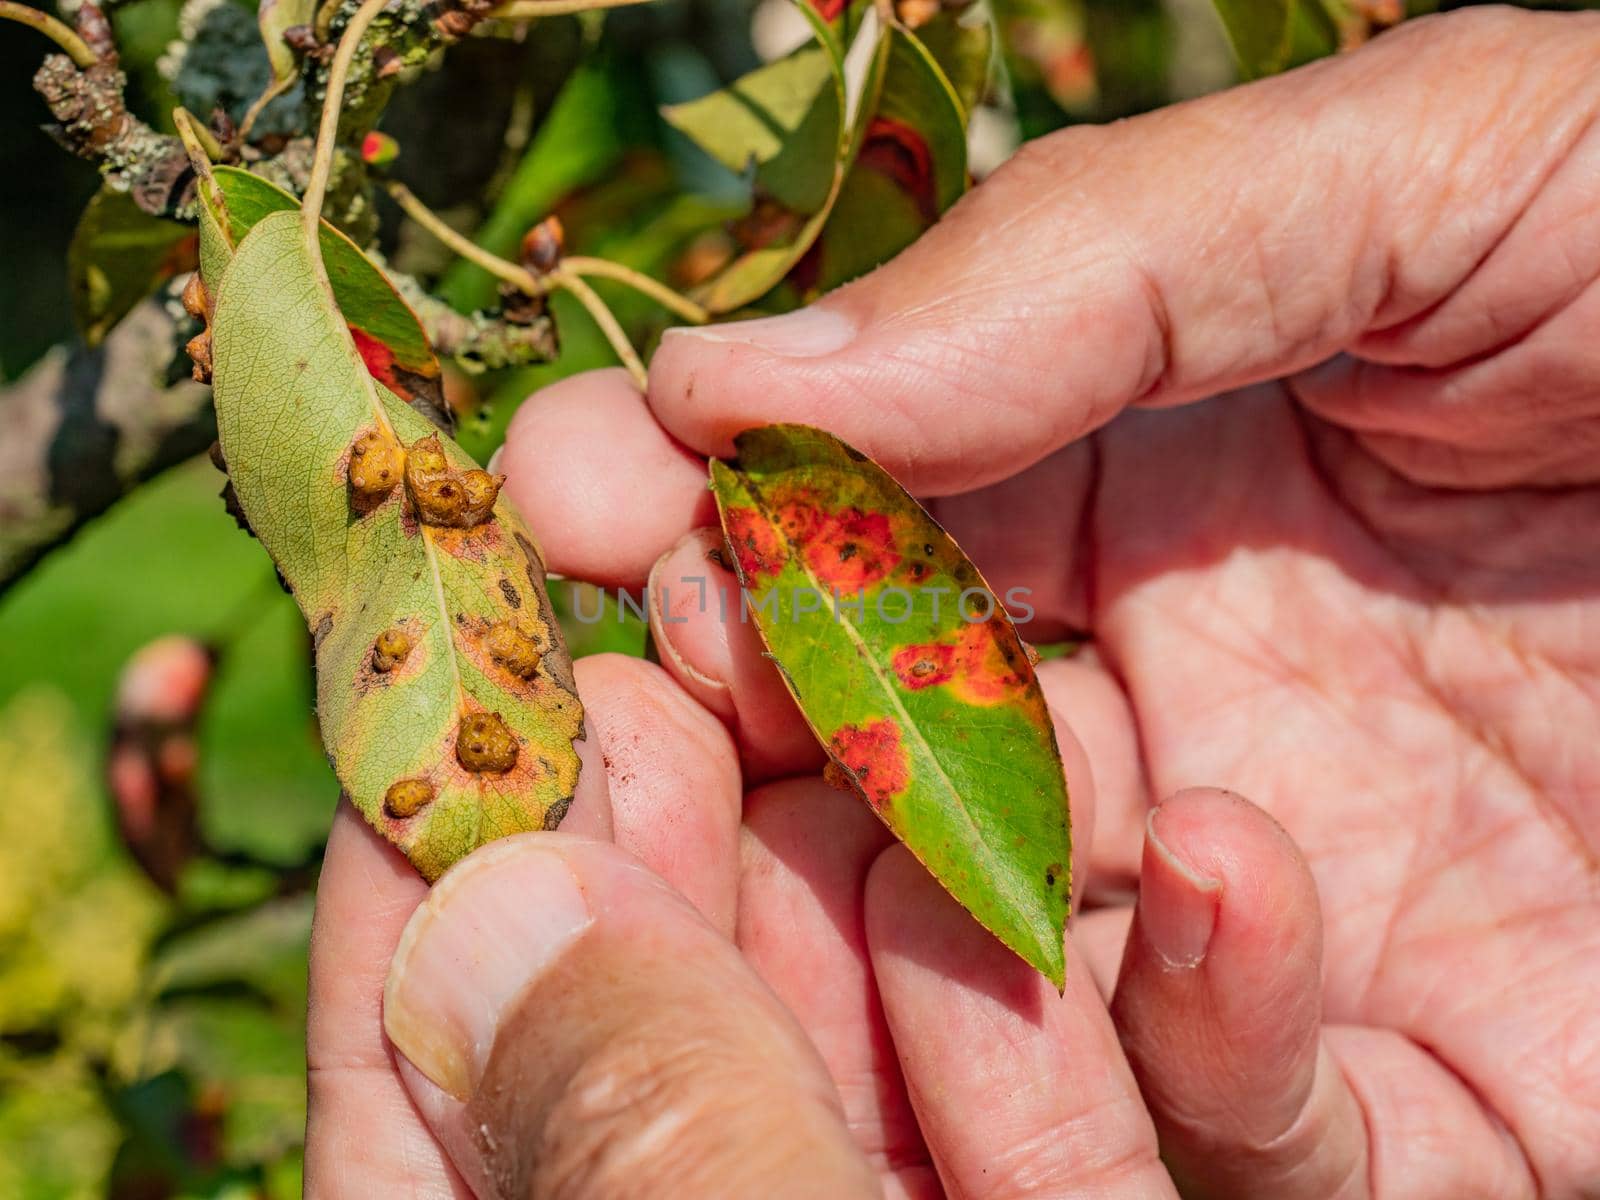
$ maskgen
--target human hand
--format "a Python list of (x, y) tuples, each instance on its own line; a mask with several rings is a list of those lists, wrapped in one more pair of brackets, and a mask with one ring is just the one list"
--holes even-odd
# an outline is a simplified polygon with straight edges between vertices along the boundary
[[(1088, 897), (1106, 904), (1077, 924), (1085, 948), (1115, 946), (1130, 917), (1113, 902), (1139, 884), (1141, 907), (1112, 1005), (1170, 1165), (1188, 1194), (1239, 1197), (1587, 1196), (1600, 1180), (1600, 714), (1600, 373), (1587, 332), (1599, 314), (1600, 26), (1593, 17), (1478, 10), (1406, 25), (1353, 56), (1107, 128), (1070, 130), (1028, 148), (896, 262), (794, 317), (669, 335), (654, 360), (648, 413), (612, 374), (573, 382), (530, 401), (507, 450), (514, 493), (573, 575), (635, 585), (674, 535), (711, 519), (699, 470), (678, 447), (726, 454), (735, 430), (771, 419), (820, 423), (871, 453), (926, 497), (998, 589), (1031, 587), (1036, 641), (1087, 630), (1092, 651), (1046, 672), (1047, 685), (1093, 761), (1101, 814), (1084, 875)], [(665, 632), (664, 661), (691, 693), (731, 724), (753, 776), (814, 765), (807, 736), (742, 630), (688, 613)], [(1140, 832), (1151, 801), (1190, 785), (1227, 785), (1263, 804), (1299, 843), (1310, 874), (1248, 812), (1211, 795), (1161, 807)], [(1052, 1055), (1045, 1030), (993, 1025), (1012, 1056)], [(998, 1087), (961, 1097), (968, 1120), (1004, 1122)], [(716, 572), (684, 546), (657, 582)], [(1081, 1077), (1063, 1070), (1038, 1087), (1071, 1099)]]
[[(1469, 14), (1400, 31), (1352, 58), (1111, 129), (1061, 135), (986, 185), (897, 264), (822, 304), (856, 336), (829, 352), (780, 326), (669, 338), (656, 360), (650, 406), (668, 430), (705, 452), (759, 419), (813, 419), (873, 452), (927, 496), (970, 490), (936, 506), (995, 584), (1033, 587), (1040, 641), (1070, 626), (1094, 633), (1093, 654), (1047, 668), (1044, 681), (1096, 764), (1102, 831), (1088, 846), (1089, 788), (1068, 754), (1089, 893), (1113, 900), (1139, 872), (1139, 827), (1150, 800), (1186, 783), (1223, 782), (1262, 800), (1306, 848), (1327, 912), (1285, 838), (1247, 807), (1214, 793), (1184, 794), (1155, 810), (1115, 1009), (1170, 1164), (1194, 1195), (1573, 1196), (1595, 1179), (1600, 1073), (1590, 998), (1596, 979), (1594, 659), (1580, 639), (1596, 608), (1593, 369), (1576, 341), (1598, 255), (1581, 185), (1593, 172), (1595, 25), (1588, 19)], [(655, 669), (600, 659), (580, 671), (612, 808), (579, 798), (566, 829), (604, 834), (604, 821), (738, 942), (797, 1013), (841, 1089), (850, 1138), (794, 1026), (696, 924), (607, 907), (560, 958), (665, 921), (652, 972), (693, 963), (705, 1004), (656, 1005), (621, 972), (589, 974), (585, 1018), (513, 1024), (567, 1064), (620, 1044), (617, 1013), (676, 1039), (637, 1039), (684, 1068), (671, 1166), (702, 1165), (746, 1137), (700, 1138), (728, 1110), (694, 1101), (726, 1085), (757, 1121), (729, 1125), (804, 1167), (796, 1194), (870, 1186), (849, 1143), (865, 1146), (889, 1189), (934, 1189), (931, 1157), (952, 1194), (1163, 1194), (1152, 1135), (1075, 957), (1062, 1001), (982, 935), (850, 802), (809, 782), (776, 783), (750, 799), (744, 875), (730, 883), (738, 793), (727, 745), (652, 723), (651, 705), (679, 712)], [(426, 889), (346, 811), (329, 850), (315, 961), (310, 1194), (447, 1195), (462, 1186), (406, 1095), (377, 1028), (387, 950)], [(661, 548), (710, 517), (700, 469), (612, 374), (574, 382), (531, 401), (505, 455), (513, 491), (566, 573), (637, 585)], [(753, 777), (814, 768), (815, 750), (745, 628), (660, 613), (665, 663), (686, 692), (730, 724)], [(609, 1111), (565, 1122), (539, 1090), (484, 1124), (512, 1159), (629, 1168), (631, 1186), (663, 1195), (664, 1147)], [(707, 1039), (671, 1019), (700, 1007), (773, 1050), (771, 1077), (698, 1056)], [(1129, 917), (1113, 906), (1080, 920), (1076, 939), (1104, 978)], [(561, 834), (523, 839), (499, 855), (557, 855), (581, 878), (616, 861)], [(495, 1155), (466, 1143), (460, 1113), (407, 1071), (444, 1141), (479, 1167)], [(1285, 374), (1291, 382), (1166, 414), (1133, 414), (1060, 451), (1128, 405), (1158, 406)], [(691, 541), (655, 570), (657, 582), (714, 572)], [(1305, 152), (1332, 143), (1341, 153), (1307, 186)], [(1423, 131), (1426, 157), (1371, 130)], [(459, 886), (443, 908), (467, 912), (487, 883)], [(800, 1150), (772, 1111), (802, 1112)], [(616, 703), (595, 694), (594, 673), (615, 672)], [(1320, 985), (1322, 919), (1332, 954)]]

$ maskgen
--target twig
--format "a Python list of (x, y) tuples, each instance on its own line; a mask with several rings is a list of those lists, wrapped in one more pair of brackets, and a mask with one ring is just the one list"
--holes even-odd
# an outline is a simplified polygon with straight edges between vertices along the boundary
[(647, 374), (643, 364), (614, 315), (599, 296), (579, 276), (555, 272), (551, 277), (583, 305), (608, 339), (623, 365), (628, 371), (642, 392), (647, 386)]
[(606, 278), (633, 288), (690, 323), (705, 324), (711, 319), (710, 313), (702, 306), (668, 287), (652, 277), (619, 263), (606, 259), (583, 256), (566, 256), (562, 261), (558, 273), (569, 273), (580, 276)]
[(209, 389), (187, 380), (165, 387), (166, 372), (174, 354), (175, 325), (158, 298), (136, 307), (96, 348), (56, 348), (17, 381), (0, 389), (0, 425), (7, 433), (0, 441), (0, 591), (21, 576), (42, 555), (146, 479), (202, 450), (215, 436)]
[(453, 252), (531, 296), (545, 296), (552, 290), (555, 281), (553, 275), (541, 280), (528, 271), (482, 248), (444, 222), (404, 185), (398, 181), (390, 180), (384, 185), (391, 196), (406, 214), (422, 228)]
[[(401, 183), (391, 180), (387, 185), (389, 192), (407, 215), (455, 253), (531, 296), (545, 296), (558, 287), (569, 292), (584, 306), (606, 336), (617, 356), (642, 388), (645, 384), (646, 372), (640, 359), (614, 315), (601, 299), (567, 263), (541, 277), (482, 248), (446, 224)], [(668, 289), (628, 269), (605, 262), (606, 267), (616, 269), (611, 276), (637, 286), (642, 279), (655, 286), (646, 293), (657, 296)], [(589, 265), (605, 260), (579, 259)], [(693, 304), (673, 294), (675, 302)]]
[(302, 200), (302, 213), (312, 246), (318, 245), (320, 217), (336, 146), (339, 119), (346, 79), (362, 38), (370, 25), (390, 0), (364, 0), (342, 32), (329, 72), (311, 172)]
[(0, 19), (6, 19), (30, 26), (53, 41), (64, 52), (69, 56), (77, 67), (85, 70), (96, 65), (100, 60), (83, 39), (65, 24), (51, 15), (38, 9), (9, 0), (0, 0)]

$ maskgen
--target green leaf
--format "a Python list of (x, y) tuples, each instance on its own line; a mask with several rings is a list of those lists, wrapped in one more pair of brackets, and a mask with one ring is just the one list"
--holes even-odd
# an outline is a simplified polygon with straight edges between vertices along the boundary
[[(215, 399), (221, 445), (244, 513), (292, 591), (314, 636), (319, 726), (341, 785), (366, 818), (431, 880), (479, 845), (508, 833), (556, 826), (571, 800), (580, 764), (572, 741), (581, 735), (583, 714), (544, 585), (544, 566), (526, 528), (487, 476), (415, 411), (375, 383), (364, 367), (297, 213), (276, 211), (262, 218), (239, 243), (217, 290), (212, 325)], [(406, 446), (403, 483), (396, 447)]]
[[(686, 131), (709, 140), (703, 144), (712, 156), (738, 169), (753, 161), (757, 167), (757, 210), (746, 238), (747, 246), (723, 271), (696, 291), (696, 298), (712, 312), (723, 313), (745, 306), (772, 289), (815, 243), (839, 194), (859, 140), (849, 120), (842, 49), (837, 30), (802, 0), (796, 5), (811, 26), (817, 43), (755, 72), (718, 93), (670, 110), (667, 118)], [(874, 98), (886, 56), (887, 41), (881, 37), (868, 68), (863, 94)], [(809, 202), (796, 209), (782, 197)], [(812, 76), (821, 71), (823, 82), (813, 89)]]
[(152, 293), (159, 284), (195, 266), (196, 239), (194, 230), (184, 224), (151, 215), (139, 208), (129, 194), (106, 185), (91, 198), (80, 219), (68, 251), (68, 271), (71, 284), (75, 321), (87, 345), (94, 346), (141, 300)]
[(796, 213), (814, 213), (826, 203), (843, 123), (842, 96), (834, 86), (835, 61), (825, 46), (815, 42), (748, 74), (729, 86), (692, 101), (663, 108), (663, 118), (727, 168), (739, 174), (754, 166), (756, 181), (770, 197)]
[(1243, 74), (1251, 78), (1272, 74), (1285, 68), (1291, 51), (1296, 0), (1212, 0), (1233, 46)]
[(272, 72), (272, 83), (267, 93), (268, 98), (281, 94), (293, 85), (299, 74), (299, 61), (297, 55), (284, 39), (283, 33), (292, 27), (310, 24), (315, 14), (315, 0), (260, 0), (258, 11), (258, 23)]
[(886, 472), (827, 433), (802, 426), (782, 425), (747, 431), (736, 438), (737, 463), (711, 463), (713, 489), (751, 615), (813, 731), (858, 793), (959, 902), (1017, 954), (1061, 987), (1064, 974), (1063, 934), (1070, 903), (1070, 832), (1066, 786), (1049, 713), (1016, 629), (959, 547)]
[[(815, 278), (797, 280), (803, 291), (826, 291), (879, 265), (910, 244), (962, 195), (968, 185), (966, 134), (968, 110), (938, 61), (917, 34), (893, 28), (875, 112), (864, 125), (860, 145), (835, 206), (819, 239)], [(952, 17), (940, 16), (927, 26), (957, 63), (981, 60), (986, 71), (989, 48), (987, 24), (961, 30)]]
[[(335, 297), (370, 373), (384, 386), (406, 399), (422, 399), (430, 414), (442, 419), (448, 410), (443, 397), (441, 368), (417, 316), (378, 267), (343, 233), (324, 220), (321, 225), (321, 249)], [(222, 197), (229, 242), (237, 246), (260, 220), (273, 212), (300, 211), (296, 198), (270, 182), (237, 168), (217, 165), (211, 171)]]

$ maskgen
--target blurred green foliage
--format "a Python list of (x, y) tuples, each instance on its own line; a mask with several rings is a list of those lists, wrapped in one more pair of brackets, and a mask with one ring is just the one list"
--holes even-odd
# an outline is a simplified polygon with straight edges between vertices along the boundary
[[(313, 727), (307, 634), (264, 553), (222, 510), (219, 474), (203, 460), (182, 466), (134, 494), (0, 597), (0, 843), (0, 1200), (111, 1196), (286, 1197), (297, 1195), (304, 1112), (305, 959), (315, 867), (338, 794)], [(644, 8), (542, 22), (526, 41), (471, 39), (399, 92), (383, 123), (403, 148), (394, 172), (452, 221), (500, 252), (513, 252), (524, 229), (551, 210), (561, 215), (572, 251), (611, 258), (684, 284), (708, 235), (742, 210), (745, 184), (661, 121), (658, 107), (699, 96), (781, 52), (753, 37), (751, 0), (665, 0)], [(1068, 123), (1122, 117), (1235, 79), (1222, 28), (1205, 0), (994, 0), (1005, 74), (971, 148), (974, 169), (987, 170), (1016, 142)], [(119, 841), (104, 772), (118, 678), (130, 654), (167, 632), (197, 637), (216, 653), (216, 669), (197, 729), (199, 826), (205, 848), (170, 895), (152, 885)], [(8, 26), (0, 47), (0, 378), (14, 378), (51, 344), (72, 336), (65, 249), (97, 182), (94, 169), (63, 154), (36, 127), (45, 111), (28, 84), (46, 45)], [(559, 362), (458, 380), (463, 444), (482, 460), (496, 448), (523, 396), (568, 374), (615, 361), (595, 325), (564, 293), (552, 300), (564, 347)], [(179, 29), (179, 0), (125, 0), (113, 10), (134, 110), (162, 127), (174, 97), (156, 64)], [(458, 308), (491, 303), (495, 290), (482, 272), (455, 263), (386, 207), (381, 244), (390, 261), (435, 283)], [(609, 603), (601, 622), (565, 621), (574, 653), (645, 653), (644, 626)], [(667, 319), (638, 295), (602, 281), (596, 285), (633, 336), (646, 346)], [(576, 585), (554, 585), (555, 604), (569, 615)], [(776, 0), (765, 0), (754, 27), (769, 27)]]

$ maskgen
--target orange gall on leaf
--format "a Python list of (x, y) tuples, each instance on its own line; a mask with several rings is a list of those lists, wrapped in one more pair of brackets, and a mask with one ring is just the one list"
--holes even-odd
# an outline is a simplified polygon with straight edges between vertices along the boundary
[(535, 275), (543, 275), (552, 272), (560, 265), (564, 250), (564, 229), (558, 217), (551, 215), (533, 226), (523, 238), (520, 251), (522, 264)]
[(460, 528), (469, 528), (490, 520), (504, 476), (493, 475), (476, 468), (459, 473), (451, 468), (437, 436), (431, 435), (414, 443), (407, 454), (404, 473), (409, 493), (419, 519), (426, 525)]
[(384, 811), (393, 818), (404, 819), (414, 816), (435, 799), (436, 791), (432, 784), (421, 778), (401, 779), (389, 787), (384, 798)]
[(351, 448), (347, 472), (349, 486), (357, 499), (367, 504), (379, 502), (389, 494), (399, 482), (404, 471), (405, 459), (401, 448), (386, 432), (370, 431), (358, 438)]
[(833, 734), (828, 747), (832, 756), (854, 780), (856, 787), (873, 808), (880, 810), (907, 787), (910, 776), (910, 767), (898, 728), (890, 720), (882, 719), (843, 726)]
[(492, 626), (484, 638), (484, 647), (492, 659), (512, 674), (523, 679), (531, 678), (535, 674), (541, 660), (541, 654), (535, 642), (525, 633), (510, 622), (503, 621)]
[(184, 310), (192, 318), (204, 320), (208, 312), (208, 297), (200, 273), (195, 270), (181, 292), (181, 303)]
[(463, 717), (458, 728), (455, 750), (458, 761), (469, 771), (482, 774), (503, 774), (515, 767), (519, 753), (519, 745), (515, 736), (498, 713), (471, 713)]
[(383, 674), (392, 671), (405, 661), (412, 649), (412, 640), (405, 630), (395, 626), (379, 634), (374, 643), (372, 661), (373, 669)]

